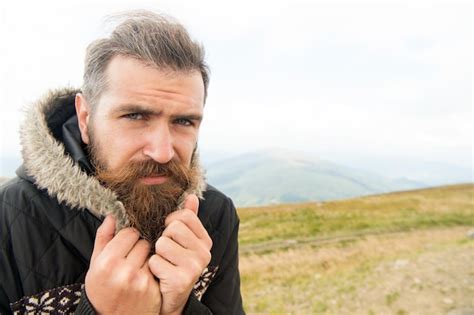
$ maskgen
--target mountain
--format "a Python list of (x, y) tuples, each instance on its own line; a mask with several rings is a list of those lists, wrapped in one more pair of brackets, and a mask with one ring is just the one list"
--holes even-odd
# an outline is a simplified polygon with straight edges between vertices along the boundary
[(389, 158), (385, 157), (376, 159), (372, 158), (362, 158), (351, 159), (350, 162), (344, 161), (340, 161), (341, 164), (351, 163), (351, 165), (355, 165), (358, 169), (371, 171), (382, 174), (386, 177), (395, 178), (403, 176), (406, 180), (413, 180), (425, 183), (431, 186), (439, 186), (451, 184), (473, 182), (474, 176), (474, 171), (471, 165), (453, 164), (453, 161), (449, 162), (425, 160), (426, 158), (406, 158), (393, 157)]
[(301, 154), (280, 150), (272, 150), (245, 154), (210, 164), (208, 168), (207, 177), (209, 183), (215, 186), (233, 198), (237, 206), (247, 206), (318, 200), (320, 201), (349, 198), (353, 197), (399, 190), (405, 190), (426, 187), (426, 184), (420, 182), (402, 178), (393, 180), (373, 173), (350, 168), (337, 164)]

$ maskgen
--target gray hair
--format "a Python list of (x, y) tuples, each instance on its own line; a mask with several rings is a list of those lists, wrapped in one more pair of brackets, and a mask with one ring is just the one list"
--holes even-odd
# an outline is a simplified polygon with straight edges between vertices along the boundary
[(189, 34), (183, 25), (169, 17), (148, 11), (134, 11), (117, 16), (123, 21), (112, 31), (109, 37), (96, 40), (87, 46), (82, 92), (89, 103), (96, 105), (102, 93), (107, 87), (107, 79), (105, 73), (108, 65), (112, 58), (118, 55), (131, 57), (162, 69), (185, 72), (200, 71), (204, 85), (204, 101), (206, 100), (209, 81), (209, 69), (204, 59), (205, 55), (204, 47), (191, 39)]

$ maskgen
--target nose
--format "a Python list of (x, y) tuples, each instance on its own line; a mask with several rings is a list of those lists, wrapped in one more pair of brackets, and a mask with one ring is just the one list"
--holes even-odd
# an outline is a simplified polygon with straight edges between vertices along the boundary
[(146, 145), (143, 150), (144, 155), (145, 155), (157, 162), (157, 163), (164, 164), (172, 160), (175, 154), (173, 143), (173, 138), (168, 126), (162, 125), (154, 131), (149, 134)]

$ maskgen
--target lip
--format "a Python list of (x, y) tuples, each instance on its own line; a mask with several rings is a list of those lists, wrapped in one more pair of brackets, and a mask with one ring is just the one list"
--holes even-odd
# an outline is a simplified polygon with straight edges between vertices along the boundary
[(169, 177), (167, 176), (147, 176), (149, 177), (144, 177), (140, 179), (141, 182), (146, 185), (159, 185), (164, 183), (168, 181)]

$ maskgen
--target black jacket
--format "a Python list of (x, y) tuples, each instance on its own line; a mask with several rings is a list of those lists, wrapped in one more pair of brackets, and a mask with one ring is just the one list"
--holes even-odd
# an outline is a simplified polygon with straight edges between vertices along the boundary
[[(21, 131), (22, 151), (24, 163), (17, 171), (17, 176), (0, 187), (0, 314), (17, 313), (94, 313), (84, 293), (83, 285), (93, 248), (96, 231), (104, 216), (110, 213), (117, 217), (119, 228), (127, 225), (127, 217), (122, 205), (111, 191), (102, 186), (90, 173), (91, 169), (78, 130), (74, 107), (75, 90), (59, 90), (50, 93), (29, 110)], [(185, 310), (187, 314), (243, 314), (238, 267), (238, 245), (237, 240), (239, 221), (232, 201), (216, 189), (203, 183), (189, 191), (201, 196), (198, 215), (213, 241), (211, 262), (201, 276), (188, 300)]]

